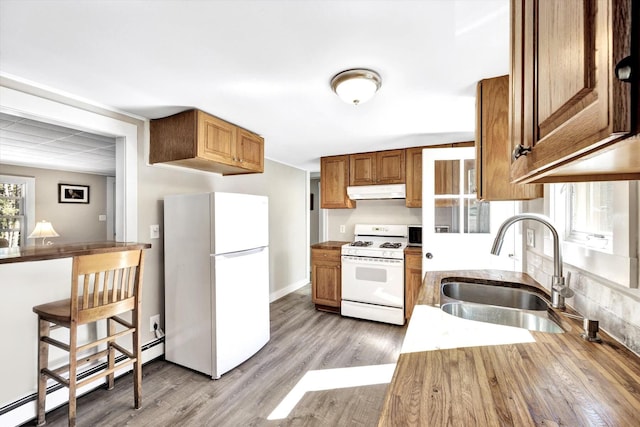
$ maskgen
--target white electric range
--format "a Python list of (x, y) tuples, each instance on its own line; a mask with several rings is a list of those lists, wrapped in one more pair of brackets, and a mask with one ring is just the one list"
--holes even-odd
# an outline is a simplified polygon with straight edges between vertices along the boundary
[(408, 227), (404, 225), (378, 225), (356, 224), (355, 229), (355, 237), (353, 242), (342, 246), (341, 250), (342, 258), (342, 291), (341, 314), (345, 316), (365, 319), (401, 325), (404, 324), (404, 253), (408, 240)]

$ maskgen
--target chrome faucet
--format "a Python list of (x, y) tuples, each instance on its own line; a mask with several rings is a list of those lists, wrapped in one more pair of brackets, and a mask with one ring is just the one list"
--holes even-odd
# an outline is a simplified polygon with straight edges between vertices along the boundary
[(552, 307), (561, 309), (565, 308), (565, 298), (571, 298), (575, 293), (569, 288), (570, 274), (566, 279), (563, 275), (563, 265), (559, 237), (557, 231), (548, 217), (540, 214), (528, 213), (523, 213), (511, 217), (504, 221), (498, 230), (490, 254), (499, 255), (507, 229), (516, 222), (524, 220), (531, 220), (539, 222), (543, 224), (551, 231), (553, 239), (554, 272), (551, 285)]

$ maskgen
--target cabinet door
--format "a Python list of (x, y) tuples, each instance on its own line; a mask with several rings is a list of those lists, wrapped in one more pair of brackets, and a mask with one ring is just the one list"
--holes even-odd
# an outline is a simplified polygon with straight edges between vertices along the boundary
[(614, 110), (620, 97), (612, 100), (612, 90), (616, 93), (620, 84), (615, 78), (613, 71), (617, 60), (612, 50), (622, 50), (619, 40), (629, 39), (629, 34), (617, 34), (625, 29), (626, 17), (617, 15), (619, 6), (630, 2), (606, 0), (512, 0), (511, 9), (512, 18), (511, 43), (512, 108), (511, 127), (513, 144), (531, 148), (531, 152), (512, 161), (511, 176), (513, 181), (540, 179), (571, 161), (592, 155), (597, 150), (611, 144), (623, 136), (615, 132), (629, 132), (629, 107), (624, 115)]
[(198, 156), (208, 160), (224, 162), (230, 164), (235, 162), (234, 155), (236, 136), (236, 128), (235, 126), (217, 118), (199, 111), (198, 116)]
[(422, 207), (422, 153), (423, 147), (417, 147), (415, 148), (410, 148), (405, 150), (406, 172), (406, 207), (417, 208)]
[(375, 172), (376, 184), (400, 184), (405, 183), (405, 150), (389, 150), (376, 153), (376, 167)]
[(236, 157), (241, 167), (258, 172), (264, 172), (264, 141), (261, 137), (243, 129), (238, 129), (238, 137), (236, 147)]
[(349, 185), (355, 186), (360, 185), (371, 185), (376, 184), (376, 168), (377, 164), (376, 159), (376, 152), (364, 153), (354, 154), (349, 156), (350, 174)]
[(477, 86), (476, 109), (476, 165), (477, 197), (481, 200), (520, 200), (537, 198), (543, 196), (542, 184), (511, 184), (510, 179), (510, 160), (512, 148), (509, 138), (508, 102), (509, 98), (509, 76), (504, 76), (481, 80)]
[(312, 299), (315, 304), (333, 307), (340, 307), (341, 303), (341, 273), (340, 262), (332, 261), (319, 260), (313, 255), (312, 266)]
[(343, 155), (341, 156), (333, 156), (321, 158), (321, 175), (320, 179), (321, 191), (321, 208), (355, 208), (356, 202), (348, 198), (346, 189), (349, 183), (349, 155)]
[(406, 254), (405, 259), (406, 270), (405, 273), (405, 318), (409, 319), (411, 316), (418, 297), (419, 292), (422, 282), (422, 266), (421, 255)]

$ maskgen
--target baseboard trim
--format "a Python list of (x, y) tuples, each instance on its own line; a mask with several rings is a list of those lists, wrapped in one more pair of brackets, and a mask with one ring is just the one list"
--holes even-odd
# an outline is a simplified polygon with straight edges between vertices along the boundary
[[(18, 426), (36, 418), (37, 412), (36, 403), (37, 397), (37, 393), (33, 393), (15, 401), (10, 403), (0, 408), (0, 426)], [(67, 388), (59, 384), (54, 384), (47, 388), (47, 405), (46, 410), (49, 411), (65, 404), (68, 402), (68, 392)], [(164, 355), (164, 338), (158, 338), (142, 346), (142, 361), (143, 365)], [(77, 390), (77, 396), (83, 395), (104, 385), (106, 380), (101, 381), (97, 380)], [(101, 367), (107, 363), (102, 364), (88, 369), (80, 374), (80, 377), (85, 377), (90, 375)], [(130, 366), (114, 373), (117, 378), (131, 371)]]
[(301, 288), (310, 282), (306, 279), (294, 283), (282, 289), (280, 289), (274, 292), (270, 293), (270, 303), (271, 303), (283, 297), (288, 294), (293, 292)]

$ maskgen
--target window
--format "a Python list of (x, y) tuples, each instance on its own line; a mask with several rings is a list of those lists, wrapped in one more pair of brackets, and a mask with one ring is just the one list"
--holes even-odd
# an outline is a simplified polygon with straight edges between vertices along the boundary
[(26, 245), (26, 240), (28, 233), (34, 226), (34, 195), (35, 179), (26, 177), (0, 175), (0, 239), (1, 246), (16, 247), (21, 247)]
[(566, 184), (566, 206), (568, 206), (566, 222), (567, 226), (565, 239), (571, 241), (583, 244), (590, 247), (611, 252), (612, 248), (614, 208), (614, 187), (613, 182), (587, 182)]
[[(634, 288), (638, 286), (637, 262), (638, 220), (637, 181), (616, 181), (614, 182), (592, 182), (561, 184), (551, 184), (547, 192), (549, 205), (545, 209), (554, 222), (563, 242), (562, 249), (563, 261), (573, 266), (626, 287)], [(545, 241), (545, 254), (551, 255), (551, 244), (547, 234)]]

